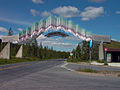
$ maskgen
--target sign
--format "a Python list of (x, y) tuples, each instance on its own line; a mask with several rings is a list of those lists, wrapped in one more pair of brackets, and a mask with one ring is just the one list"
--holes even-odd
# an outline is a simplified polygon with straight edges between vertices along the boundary
[(73, 56), (73, 53), (70, 53), (70, 56)]
[(107, 48), (103, 49), (105, 50), (105, 52), (109, 50)]
[(90, 49), (92, 46), (92, 40), (89, 40), (90, 44)]
[(106, 43), (110, 43), (111, 41), (111, 37), (106, 35), (98, 35), (94, 34), (93, 36), (92, 34), (92, 38), (94, 41)]
[(106, 55), (109, 57), (111, 57), (111, 54), (109, 53)]
[(107, 53), (107, 62), (111, 62), (111, 53)]

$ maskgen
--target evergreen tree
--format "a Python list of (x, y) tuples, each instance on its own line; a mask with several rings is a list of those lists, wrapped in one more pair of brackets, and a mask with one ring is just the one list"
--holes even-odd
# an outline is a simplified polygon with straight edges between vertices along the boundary
[(82, 44), (82, 58), (80, 59), (85, 60), (89, 60), (89, 42), (83, 41)]
[(78, 45), (76, 49), (76, 58), (80, 60), (81, 58), (81, 47), (78, 43)]
[(92, 59), (96, 60), (100, 59), (98, 58), (99, 56), (98, 57), (99, 51), (98, 53), (99, 49), (98, 50), (99, 46), (96, 42), (93, 42), (92, 51)]
[(37, 52), (38, 48), (37, 40), (35, 39), (32, 44), (33, 54), (34, 58), (35, 57), (37, 56)]
[(13, 35), (13, 31), (11, 27), (10, 28), (8, 32), (8, 36), (12, 36)]

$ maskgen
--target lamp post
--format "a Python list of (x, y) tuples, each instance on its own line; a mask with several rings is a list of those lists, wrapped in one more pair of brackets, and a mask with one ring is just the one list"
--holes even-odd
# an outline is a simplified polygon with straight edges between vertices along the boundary
[(92, 44), (92, 40), (89, 40), (90, 44), (89, 49), (90, 53), (89, 51), (89, 65), (91, 65), (91, 58), (92, 50), (91, 52)]
[(2, 48), (2, 39), (0, 39), (0, 52)]

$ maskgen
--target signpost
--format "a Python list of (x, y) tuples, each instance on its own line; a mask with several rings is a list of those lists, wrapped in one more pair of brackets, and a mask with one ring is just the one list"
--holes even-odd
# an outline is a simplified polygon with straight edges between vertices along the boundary
[(70, 53), (70, 56), (68, 57), (70, 60), (73, 55), (73, 53)]
[(104, 49), (105, 53), (104, 65), (107, 65), (107, 61), (106, 52), (109, 50), (106, 48)]
[(2, 39), (0, 39), (0, 52), (2, 48)]
[(99, 42), (103, 41), (103, 43), (110, 43), (111, 41), (111, 37), (109, 36), (103, 35), (99, 35), (93, 34), (92, 37), (93, 40)]

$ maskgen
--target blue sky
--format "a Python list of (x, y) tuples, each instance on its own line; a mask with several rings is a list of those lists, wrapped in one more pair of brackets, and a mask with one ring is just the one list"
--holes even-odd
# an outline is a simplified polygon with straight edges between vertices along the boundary
[[(119, 41), (120, 39), (120, 0), (0, 0), (0, 36), (5, 35), (7, 35), (7, 32), (10, 27), (13, 29), (15, 35), (21, 31), (27, 27), (27, 26), (31, 26), (34, 22), (40, 21), (41, 18), (45, 18), (51, 14), (58, 16), (60, 15), (69, 20), (70, 18), (75, 24), (79, 24), (80, 26), (81, 27), (93, 33), (103, 35), (111, 35), (111, 38)], [(65, 47), (64, 46), (64, 43), (73, 44), (75, 42), (69, 42), (72, 40), (66, 41), (69, 39), (67, 38), (64, 42), (60, 42), (63, 44), (63, 47), (60, 48), (59, 46), (54, 48), (58, 50), (68, 50), (67, 45)], [(78, 43), (76, 38), (73, 36), (72, 36), (68, 38), (76, 39), (76, 43)], [(77, 45), (73, 46), (69, 47), (70, 50)], [(40, 37), (44, 38), (46, 37), (42, 36)], [(65, 49), (60, 49), (63, 48)]]

